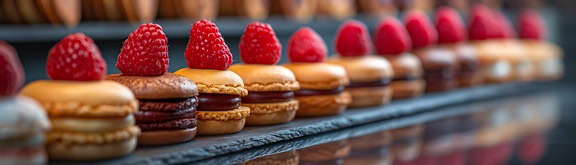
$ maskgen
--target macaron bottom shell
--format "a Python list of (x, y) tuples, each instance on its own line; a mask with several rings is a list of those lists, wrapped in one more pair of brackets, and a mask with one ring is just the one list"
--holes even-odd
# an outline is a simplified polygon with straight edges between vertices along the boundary
[(291, 101), (275, 103), (247, 103), (242, 105), (250, 108), (251, 112), (250, 116), (246, 120), (246, 125), (254, 126), (269, 125), (281, 124), (286, 123), (291, 121), (295, 118), (296, 112), (298, 109), (299, 105), (297, 100), (293, 100)]
[(400, 99), (416, 97), (421, 96), (423, 93), (426, 85), (423, 79), (416, 79), (414, 80), (393, 80), (390, 84), (391, 89), (392, 87), (393, 93), (393, 99)]
[(349, 107), (353, 108), (364, 107), (376, 106), (386, 104), (390, 101), (393, 95), (392, 92), (392, 88), (388, 86), (383, 86), (381, 87), (373, 87), (351, 88), (346, 88), (345, 91), (349, 93), (350, 93), (352, 100), (349, 106)]
[(327, 95), (305, 96), (300, 96), (296, 97), (299, 103), (299, 108), (296, 114), (297, 117), (314, 117), (323, 116), (336, 115), (341, 113), (345, 111), (351, 101), (351, 95), (347, 92), (342, 92), (339, 94)]

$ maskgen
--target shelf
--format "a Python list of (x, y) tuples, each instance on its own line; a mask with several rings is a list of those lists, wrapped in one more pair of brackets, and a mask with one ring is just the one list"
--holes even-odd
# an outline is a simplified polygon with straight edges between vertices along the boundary
[[(467, 103), (518, 94), (524, 92), (539, 90), (550, 87), (550, 83), (517, 83), (511, 84), (490, 85), (482, 87), (463, 89), (447, 92), (428, 94), (422, 97), (395, 101), (390, 104), (380, 107), (362, 108), (349, 110), (340, 115), (326, 117), (297, 119), (287, 124), (262, 127), (247, 127), (240, 133), (228, 135), (203, 137), (198, 137), (192, 141), (180, 144), (156, 147), (143, 147), (139, 148), (131, 155), (117, 159), (94, 162), (89, 162), (95, 164), (178, 164), (191, 162), (210, 158), (239, 151), (274, 143), (283, 142), (294, 139), (327, 132), (389, 119), (393, 119), (407, 115), (429, 111), (448, 106)], [(64, 164), (77, 163), (79, 162), (50, 162), (53, 164)]]

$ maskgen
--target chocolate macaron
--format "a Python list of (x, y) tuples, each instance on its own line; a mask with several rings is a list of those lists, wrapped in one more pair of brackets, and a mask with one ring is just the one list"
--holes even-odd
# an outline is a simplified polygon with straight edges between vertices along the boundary
[(239, 46), (240, 53), (242, 60), (245, 64), (237, 64), (230, 67), (230, 70), (239, 75), (243, 80), (244, 86), (248, 91), (248, 95), (242, 97), (242, 106), (250, 107), (251, 115), (247, 118), (246, 125), (268, 125), (285, 123), (291, 121), (294, 117), (298, 108), (298, 101), (294, 99), (294, 91), (299, 90), (299, 85), (293, 73), (288, 69), (284, 67), (275, 65), (279, 60), (281, 56), (281, 45), (276, 36), (274, 31), (270, 25), (258, 22), (253, 22), (246, 27)]
[(168, 52), (167, 46), (168, 42), (166, 37), (160, 25), (154, 24), (142, 24), (139, 28), (132, 32), (125, 41), (117, 61), (116, 65), (123, 74), (113, 74), (106, 77), (107, 80), (115, 81), (124, 85), (130, 89), (139, 101), (139, 112), (135, 114), (136, 124), (141, 128), (142, 133), (138, 138), (138, 145), (161, 145), (179, 143), (191, 140), (195, 137), (197, 130), (196, 112), (198, 89), (194, 82), (185, 77), (167, 73), (169, 65)]
[(391, 65), (394, 72), (394, 75), (390, 85), (393, 91), (393, 99), (407, 98), (420, 96), (424, 92), (425, 86), (423, 78), (423, 73), (422, 64), (416, 56), (407, 52), (411, 47), (411, 41), (407, 31), (397, 19), (389, 16), (381, 21), (376, 28), (376, 31), (374, 35), (374, 44), (377, 51), (378, 55), (385, 57)]
[(350, 107), (363, 107), (374, 106), (388, 103), (392, 97), (392, 89), (388, 86), (393, 76), (393, 71), (391, 65), (385, 58), (376, 56), (368, 55), (372, 50), (372, 43), (366, 26), (360, 22), (356, 21), (349, 21), (341, 26), (336, 38), (336, 43), (335, 45), (338, 55), (331, 58), (326, 62), (344, 67), (350, 80), (350, 84), (346, 87), (345, 91), (349, 92), (352, 98), (352, 102), (350, 103)]
[(215, 135), (235, 133), (240, 132), (244, 127), (247, 118), (250, 114), (250, 108), (241, 106), (242, 101), (241, 97), (245, 96), (249, 93), (244, 87), (244, 83), (241, 77), (228, 69), (232, 62), (232, 56), (217, 27), (213, 22), (206, 20), (195, 21), (190, 32), (190, 39), (186, 48), (185, 56), (188, 67), (176, 71), (175, 74), (184, 76), (192, 80), (197, 84), (199, 93), (198, 98), (198, 111), (197, 115), (198, 121), (198, 134), (203, 135)]
[(295, 92), (295, 96), (299, 103), (299, 108), (296, 115), (299, 117), (308, 117), (332, 115), (343, 113), (351, 101), (350, 93), (344, 91), (345, 87), (349, 82), (346, 71), (343, 67), (333, 64), (323, 63), (326, 57), (327, 51), (326, 45), (320, 36), (314, 31), (307, 27), (301, 28), (291, 36), (288, 46), (288, 53), (291, 63), (282, 65), (292, 71), (300, 85), (301, 89)]

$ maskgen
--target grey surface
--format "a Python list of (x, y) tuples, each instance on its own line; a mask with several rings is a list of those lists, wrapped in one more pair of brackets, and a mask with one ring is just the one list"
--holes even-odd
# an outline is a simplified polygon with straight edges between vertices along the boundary
[[(273, 143), (340, 129), (368, 123), (436, 109), (450, 105), (469, 103), (490, 98), (499, 97), (525, 91), (534, 90), (546, 85), (539, 83), (526, 83), (524, 84), (505, 84), (458, 90), (449, 92), (431, 94), (418, 98), (396, 101), (386, 106), (349, 110), (341, 115), (326, 117), (297, 119), (287, 124), (281, 125), (262, 127), (247, 127), (242, 132), (230, 135), (203, 137), (199, 137), (190, 142), (175, 145), (155, 147), (138, 148), (136, 152), (131, 155), (119, 159), (96, 162), (92, 162), (95, 164), (173, 164), (190, 162), (248, 149)], [(52, 162), (58, 164), (78, 163), (79, 162)]]

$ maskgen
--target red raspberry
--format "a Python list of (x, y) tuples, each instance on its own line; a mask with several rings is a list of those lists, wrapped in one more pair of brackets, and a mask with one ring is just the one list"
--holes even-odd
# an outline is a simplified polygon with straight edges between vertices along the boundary
[(494, 38), (497, 34), (496, 35), (498, 29), (492, 12), (490, 9), (483, 5), (476, 5), (472, 10), (472, 12), (469, 25), (469, 39), (472, 40), (485, 40)]
[(242, 37), (239, 45), (240, 55), (244, 63), (249, 64), (276, 64), (280, 60), (281, 52), (282, 47), (276, 36), (274, 31), (270, 25), (258, 22), (253, 22), (247, 26)]
[(302, 27), (291, 36), (288, 43), (288, 52), (289, 58), (291, 62), (323, 62), (327, 55), (327, 48), (323, 40), (315, 31), (308, 27)]
[(24, 82), (24, 75), (22, 66), (18, 57), (15, 49), (10, 45), (0, 40), (0, 97), (9, 96), (16, 94), (19, 88)]
[(437, 10), (436, 15), (435, 23), (436, 25), (436, 29), (438, 33), (438, 43), (457, 43), (462, 42), (465, 38), (465, 32), (466, 28), (464, 24), (461, 19), (460, 15), (453, 9), (448, 7), (442, 7)]
[(156, 76), (161, 75), (168, 71), (169, 63), (167, 42), (167, 39), (160, 25), (151, 23), (139, 25), (141, 26), (131, 33), (125, 41), (116, 63), (117, 68), (121, 71), (123, 75), (132, 76)]
[(377, 26), (376, 31), (374, 35), (374, 43), (378, 54), (383, 55), (399, 55), (409, 50), (411, 46), (411, 42), (406, 29), (402, 25), (397, 19), (392, 17), (388, 17), (381, 21), (379, 25)]
[(433, 25), (425, 13), (414, 11), (413, 12), (409, 12), (405, 18), (405, 26), (410, 36), (412, 43), (413, 48), (422, 48), (427, 47), (437, 42), (437, 35)]
[(102, 80), (106, 74), (106, 64), (102, 57), (98, 48), (94, 43), (92, 39), (81, 33), (75, 33), (67, 36), (58, 43), (50, 50), (48, 59), (47, 60), (46, 69), (49, 77), (53, 80), (65, 80), (88, 81)]
[(493, 11), (493, 15), (497, 25), (497, 29), (495, 33), (495, 38), (499, 38), (501, 39), (505, 38), (509, 38), (513, 37), (514, 33), (512, 26), (510, 22), (506, 16), (502, 13), (497, 11)]
[(371, 46), (372, 42), (367, 29), (366, 25), (358, 21), (353, 20), (347, 22), (341, 26), (337, 33), (335, 41), (335, 46), (337, 53), (343, 56), (361, 56), (366, 55), (371, 52), (372, 47)]
[(544, 38), (546, 34), (545, 33), (545, 27), (543, 23), (542, 18), (539, 13), (533, 10), (526, 10), (519, 14), (518, 19), (518, 21), (519, 37), (525, 39), (534, 39), (539, 40)]
[(190, 32), (190, 38), (188, 44), (186, 48), (185, 54), (187, 65), (191, 68), (204, 69), (227, 70), (232, 63), (233, 59), (229, 49), (221, 35), (219, 31), (217, 26), (212, 22), (208, 20), (201, 20), (195, 22)]

